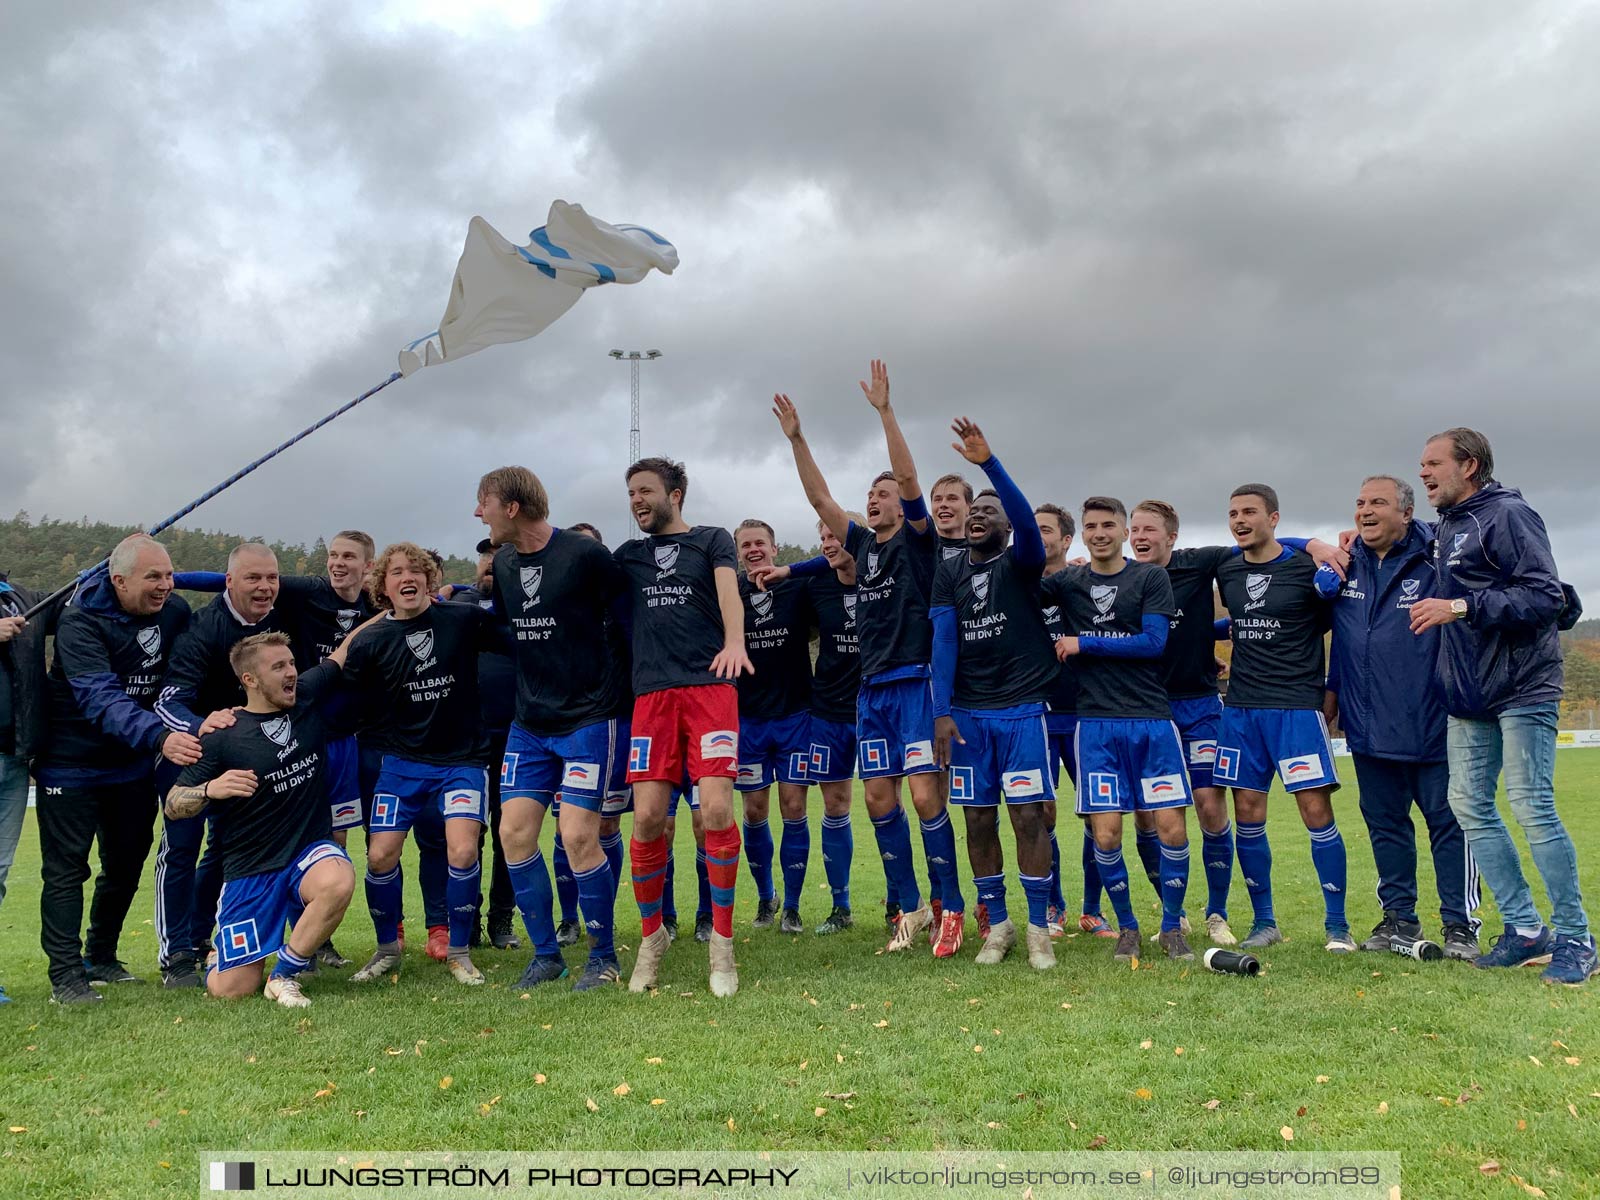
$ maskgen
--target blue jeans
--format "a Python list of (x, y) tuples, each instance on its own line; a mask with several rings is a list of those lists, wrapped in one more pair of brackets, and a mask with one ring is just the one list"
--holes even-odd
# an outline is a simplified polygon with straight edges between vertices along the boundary
[(19, 842), (27, 805), (28, 775), (26, 764), (20, 757), (0, 752), (0, 903), (4, 900), (7, 879)]
[(1497, 720), (1448, 719), (1449, 803), (1467, 839), (1483, 879), (1488, 883), (1507, 928), (1538, 929), (1543, 923), (1520, 865), (1519, 853), (1496, 807), (1496, 786), (1503, 765), (1510, 809), (1523, 831), (1552, 905), (1551, 924), (1558, 935), (1587, 939), (1588, 925), (1581, 898), (1574, 844), (1556, 813), (1553, 782), (1558, 706), (1553, 704), (1506, 710)]

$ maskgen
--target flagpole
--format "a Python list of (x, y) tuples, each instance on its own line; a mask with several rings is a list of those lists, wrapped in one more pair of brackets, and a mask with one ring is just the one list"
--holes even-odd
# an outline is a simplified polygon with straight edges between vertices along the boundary
[[(188, 504), (145, 531), (152, 536), (166, 529), (270, 460), (403, 377), (402, 372), (396, 371), (384, 380), (333, 411), (234, 473)], [(82, 572), (71, 581), (34, 605), (23, 614), (24, 620), (33, 616), (105, 568), (109, 562), (109, 556), (93, 567)]]

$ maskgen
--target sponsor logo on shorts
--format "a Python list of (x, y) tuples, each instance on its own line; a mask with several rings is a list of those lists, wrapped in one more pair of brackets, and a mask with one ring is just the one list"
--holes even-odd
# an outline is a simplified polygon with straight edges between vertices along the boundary
[(1237, 748), (1219, 746), (1215, 749), (1214, 764), (1214, 778), (1219, 781), (1232, 782), (1238, 779), (1240, 752)]
[(1118, 799), (1118, 777), (1112, 773), (1094, 772), (1088, 774), (1085, 781), (1086, 806), (1091, 809), (1114, 810), (1120, 807)]
[(568, 762), (565, 767), (562, 780), (562, 789), (571, 789), (589, 792), (597, 792), (600, 787), (599, 764), (584, 762)]
[(736, 780), (739, 784), (752, 785), (758, 785), (763, 782), (764, 774), (761, 763), (740, 763), (737, 767), (737, 775)]
[(297, 867), (302, 871), (307, 870), (318, 862), (330, 858), (346, 858), (345, 853), (334, 844), (321, 844), (311, 848), (297, 863)]
[(633, 772), (641, 772), (650, 770), (652, 738), (648, 737), (631, 737), (630, 742), (628, 769)]
[(975, 793), (973, 775), (973, 768), (969, 766), (951, 767), (950, 776), (950, 797), (951, 801), (969, 802), (975, 799)]
[(1186, 798), (1187, 794), (1182, 777), (1176, 774), (1170, 774), (1159, 776), (1141, 778), (1141, 789), (1145, 802), (1152, 805), (1170, 803)]
[(464, 812), (476, 812), (481, 804), (482, 792), (467, 790), (453, 790), (446, 793), (444, 801), (444, 811), (446, 816), (455, 815)]
[(229, 923), (222, 927), (220, 940), (223, 959), (231, 960), (260, 954), (260, 943), (256, 922), (252, 917), (243, 920)]
[(1198, 740), (1188, 743), (1188, 760), (1190, 764), (1201, 765), (1215, 763), (1217, 759), (1217, 743), (1213, 740)]
[(931, 740), (907, 743), (904, 749), (903, 767), (908, 771), (914, 767), (926, 765), (933, 763)]
[(862, 771), (882, 771), (888, 768), (887, 743), (885, 739), (867, 739), (860, 742), (859, 753), (860, 763)]
[(809, 773), (818, 776), (829, 774), (831, 770), (831, 748), (827, 746), (813, 743), (810, 748), (809, 760)]
[(502, 786), (514, 785), (516, 777), (518, 763), (520, 756), (520, 752), (508, 752), (503, 755), (500, 772), (500, 781)]
[(391, 794), (376, 794), (373, 798), (373, 805), (371, 823), (373, 827), (386, 827), (394, 824), (397, 816), (398, 808), (398, 797)]
[(701, 758), (726, 758), (737, 759), (738, 739), (736, 732), (729, 730), (715, 730), (702, 735), (700, 745)]
[(790, 761), (789, 772), (793, 780), (798, 781), (807, 777), (810, 754), (806, 751), (790, 752)]
[(1324, 777), (1325, 773), (1320, 757), (1314, 754), (1309, 754), (1280, 759), (1278, 763), (1279, 772), (1286, 786), (1319, 780)]
[(344, 802), (332, 807), (332, 819), (336, 825), (342, 822), (351, 822), (359, 819), (359, 805), (354, 802)]
[(1035, 769), (1026, 771), (1009, 771), (1004, 774), (1002, 782), (1003, 792), (1008, 798), (1026, 796), (1042, 795), (1044, 791), (1043, 774), (1042, 770)]

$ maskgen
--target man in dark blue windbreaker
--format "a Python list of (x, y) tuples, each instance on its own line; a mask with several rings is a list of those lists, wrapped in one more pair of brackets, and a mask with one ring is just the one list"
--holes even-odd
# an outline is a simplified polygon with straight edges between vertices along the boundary
[[(182, 767), (200, 760), (201, 746), (193, 733), (169, 729), (152, 710), (173, 647), (190, 622), (188, 605), (173, 593), (172, 563), (165, 548), (149, 536), (136, 534), (122, 541), (111, 553), (108, 574), (85, 586), (62, 612), (49, 679), (50, 738), (34, 769), (40, 790), (37, 812), (42, 864), (41, 943), (48, 958), (53, 1003), (78, 1004), (99, 1000), (91, 985), (136, 981), (117, 958), (118, 940), (152, 843), (157, 804), (155, 769), (158, 757)], [(90, 875), (89, 849), (98, 840), (100, 873), (95, 886), (86, 944), (80, 941), (84, 883)]]
[[(1439, 516), (1434, 547), (1438, 594), (1411, 606), (1411, 628), (1419, 635), (1439, 626), (1438, 674), (1448, 715), (1449, 800), (1505, 922), (1504, 933), (1476, 965), (1487, 968), (1550, 962), (1542, 977), (1548, 982), (1578, 985), (1600, 969), (1582, 902), (1574, 845), (1556, 812), (1553, 781), (1558, 710), (1564, 687), (1557, 623), (1565, 603), (1544, 523), (1518, 492), (1493, 480), (1493, 455), (1488, 439), (1474, 429), (1454, 428), (1429, 439), (1422, 454), (1420, 478)], [(1503, 764), (1510, 808), (1523, 831), (1552, 905), (1551, 929), (1541, 920), (1511, 837), (1495, 805), (1496, 784)]]
[(1410, 630), (1411, 608), (1435, 594), (1431, 528), (1413, 520), (1413, 487), (1396, 477), (1379, 475), (1364, 480), (1355, 508), (1356, 539), (1350, 547), (1351, 564), (1332, 610), (1332, 637), (1325, 717), (1342, 720), (1359, 783), (1361, 812), (1368, 828), (1378, 875), (1382, 918), (1361, 949), (1389, 951), (1397, 937), (1411, 943), (1423, 936), (1418, 916), (1417, 855), (1411, 809), (1413, 803), (1423, 812), (1432, 851), (1446, 956), (1464, 961), (1476, 961), (1479, 949), (1471, 912), (1478, 906), (1477, 874), (1465, 837), (1449, 805), (1445, 713), (1434, 677), (1439, 635), (1433, 630), (1416, 637)]

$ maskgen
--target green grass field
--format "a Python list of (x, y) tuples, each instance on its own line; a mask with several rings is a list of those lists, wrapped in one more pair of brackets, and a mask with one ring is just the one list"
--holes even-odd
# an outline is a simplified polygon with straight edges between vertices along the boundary
[[(974, 939), (954, 962), (936, 962), (927, 951), (882, 957), (882, 875), (858, 806), (855, 930), (831, 940), (748, 929), (754, 891), (741, 873), (738, 936), (742, 992), (725, 1002), (705, 992), (705, 950), (686, 938), (669, 953), (659, 995), (571, 994), (561, 982), (524, 995), (512, 988), (528, 952), (479, 952), (490, 986), (465, 990), (421, 954), (420, 902), (412, 891), (413, 939), (397, 984), (363, 988), (323, 976), (307, 985), (315, 1005), (303, 1016), (256, 999), (228, 1004), (150, 984), (117, 988), (93, 1011), (52, 1008), (38, 941), (37, 836), (30, 819), (0, 920), (0, 976), (17, 1002), (0, 1008), (0, 1195), (139, 1196), (196, 1189), (196, 1153), (203, 1149), (1086, 1149), (1276, 1149), (1323, 1150), (1399, 1150), (1408, 1196), (1522, 1196), (1512, 1174), (1552, 1197), (1600, 1195), (1600, 980), (1581, 990), (1542, 986), (1534, 969), (1502, 974), (1366, 954), (1336, 959), (1321, 950), (1320, 900), (1296, 812), (1280, 795), (1271, 817), (1279, 916), (1290, 941), (1267, 952), (1259, 979), (1233, 978), (1151, 957), (1134, 970), (1112, 963), (1110, 943), (1080, 935), (1058, 942), (1059, 968), (1036, 975), (1019, 952), (998, 969), (973, 965)], [(1558, 755), (1558, 784), (1595, 911), (1600, 880), (1600, 752)], [(1359, 937), (1377, 917), (1372, 861), (1351, 785), (1335, 801), (1350, 854), (1350, 911)], [(149, 884), (136, 901), (123, 953), (134, 972), (156, 978)], [(373, 946), (359, 895), (338, 944), (359, 963)], [(827, 910), (814, 834), (808, 923)], [(618, 907), (620, 943), (637, 942), (637, 912), (625, 888)], [(1066, 895), (1079, 886), (1074, 822), (1068, 821)], [(679, 870), (679, 908), (693, 912), (693, 869)], [(1248, 900), (1235, 877), (1234, 927), (1248, 926)], [(1134, 882), (1143, 914), (1156, 903), (1141, 875)], [(1204, 896), (1197, 857), (1190, 909)], [(1422, 853), (1425, 923), (1432, 876)], [(693, 862), (685, 821), (678, 861)]]

